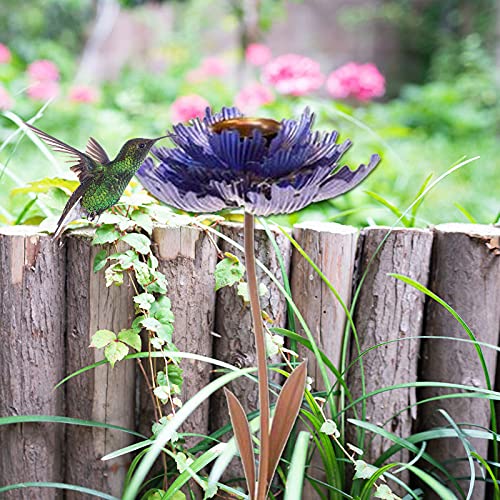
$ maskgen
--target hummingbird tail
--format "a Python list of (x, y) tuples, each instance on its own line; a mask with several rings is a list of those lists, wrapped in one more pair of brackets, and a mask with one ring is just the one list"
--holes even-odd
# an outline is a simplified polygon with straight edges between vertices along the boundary
[(56, 230), (52, 238), (54, 241), (59, 239), (69, 223), (83, 217), (86, 213), (80, 203), (79, 203), (85, 191), (85, 186), (81, 184), (73, 193), (69, 199), (58, 221)]

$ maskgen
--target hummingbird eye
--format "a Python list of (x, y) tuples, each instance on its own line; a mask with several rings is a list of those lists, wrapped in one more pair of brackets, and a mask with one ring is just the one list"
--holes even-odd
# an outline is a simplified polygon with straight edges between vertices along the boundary
[(140, 143), (139, 146), (139, 148), (143, 149), (145, 147), (145, 143)]

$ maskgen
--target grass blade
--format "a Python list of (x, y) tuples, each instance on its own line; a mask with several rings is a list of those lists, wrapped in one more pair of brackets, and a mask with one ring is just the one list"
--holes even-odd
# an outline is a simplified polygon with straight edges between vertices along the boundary
[(146, 436), (126, 428), (111, 424), (100, 422), (60, 416), (34, 415), (18, 415), (16, 416), (0, 417), (0, 425), (7, 425), (23, 423), (40, 423), (44, 422), (53, 423), (60, 423), (64, 424), (103, 428), (121, 431), (133, 435), (142, 439), (146, 439)]
[(450, 490), (440, 483), (436, 479), (417, 467), (411, 465), (407, 468), (425, 483), (443, 500), (457, 500), (456, 495)]
[(73, 491), (80, 493), (89, 495), (107, 500), (120, 500), (120, 499), (111, 495), (89, 488), (64, 483), (52, 482), (27, 482), (23, 483), (19, 483), (0, 487), (0, 493), (4, 493), (11, 490), (27, 488), (52, 488)]
[(390, 202), (381, 196), (374, 192), (370, 191), (364, 191), (366, 194), (376, 201), (384, 206), (392, 212), (396, 217), (400, 218), (403, 223), (405, 227), (410, 227), (410, 221), (404, 216), (403, 212)]
[(310, 435), (307, 431), (301, 431), (298, 435), (294, 449), (287, 477), (288, 476), (285, 493), (284, 500), (300, 500), (302, 497), (303, 483), (305, 472), (306, 461)]
[(409, 227), (414, 227), (416, 217), (418, 210), (423, 202), (426, 196), (421, 196), (424, 192), (427, 186), (431, 180), (434, 174), (430, 173), (426, 178), (422, 184), (413, 201), (415, 202), (411, 210), (411, 216), (409, 222)]

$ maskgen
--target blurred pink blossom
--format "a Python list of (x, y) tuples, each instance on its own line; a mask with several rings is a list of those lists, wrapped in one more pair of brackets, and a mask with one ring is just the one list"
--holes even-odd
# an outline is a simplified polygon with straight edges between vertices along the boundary
[(287, 54), (277, 57), (266, 64), (263, 70), (263, 80), (275, 88), (279, 93), (297, 96), (301, 96), (317, 90), (323, 83), (324, 77), (321, 72), (319, 63), (307, 57), (295, 54)]
[(226, 75), (228, 73), (228, 69), (227, 65), (223, 59), (213, 56), (215, 57), (208, 57), (202, 60), (201, 64), (196, 68), (188, 72), (187, 77), (188, 82), (193, 83), (197, 83), (202, 81), (208, 78), (219, 78)]
[(13, 107), (14, 103), (14, 101), (7, 90), (2, 86), (0, 86), (0, 110), (7, 110)]
[(27, 72), (29, 76), (32, 80), (39, 81), (57, 81), (59, 78), (59, 72), (58, 68), (52, 61), (46, 60), (38, 60), (31, 63), (28, 67)]
[(98, 99), (98, 93), (96, 89), (85, 85), (75, 85), (70, 89), (69, 93), (69, 97), (70, 101), (80, 103), (95, 103)]
[(8, 47), (3, 44), (0, 43), (0, 64), (6, 63), (10, 62), (12, 56), (10, 51)]
[(45, 80), (47, 81), (41, 81), (35, 82), (30, 85), (27, 90), (27, 94), (31, 99), (35, 100), (46, 101), (55, 97), (59, 94), (60, 89), (57, 81)]
[(368, 101), (374, 98), (383, 96), (385, 92), (385, 79), (374, 64), (370, 63), (364, 64), (359, 64), (350, 62), (333, 71), (328, 77), (326, 84), (327, 90), (332, 97), (339, 99), (352, 97), (360, 101)]
[(272, 57), (272, 53), (269, 47), (263, 44), (256, 43), (252, 43), (247, 46), (245, 53), (245, 57), (248, 63), (255, 66), (262, 66), (270, 61)]
[(270, 103), (274, 101), (274, 96), (271, 90), (267, 87), (257, 82), (247, 84), (236, 96), (235, 99), (235, 106), (245, 113), (249, 113), (257, 111), (260, 106)]
[(180, 97), (173, 102), (170, 110), (173, 123), (186, 122), (194, 118), (204, 116), (206, 108), (209, 107), (209, 102), (204, 98), (196, 94), (193, 94)]
[(228, 71), (227, 65), (224, 60), (218, 57), (207, 57), (201, 62), (200, 69), (204, 71), (206, 75), (216, 77), (218, 77), (226, 75)]

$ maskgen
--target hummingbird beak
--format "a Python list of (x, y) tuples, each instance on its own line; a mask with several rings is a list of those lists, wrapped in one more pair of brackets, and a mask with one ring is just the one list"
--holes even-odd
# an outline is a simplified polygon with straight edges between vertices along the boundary
[(152, 140), (153, 144), (160, 140), (164, 138), (167, 138), (172, 136), (172, 134), (168, 134), (164, 136), (163, 136), (153, 139)]

